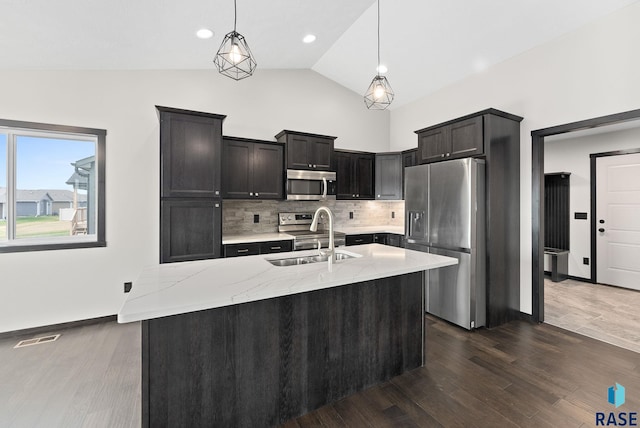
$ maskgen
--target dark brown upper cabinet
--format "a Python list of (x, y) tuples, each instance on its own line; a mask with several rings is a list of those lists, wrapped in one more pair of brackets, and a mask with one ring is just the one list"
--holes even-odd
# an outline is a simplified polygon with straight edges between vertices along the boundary
[(284, 199), (284, 148), (282, 144), (249, 139), (225, 136), (223, 140), (223, 160), (222, 164), (223, 176), (223, 198), (228, 199)]
[(405, 168), (417, 165), (417, 148), (412, 149), (406, 150), (402, 152), (402, 158), (403, 168)]
[(403, 196), (403, 159), (401, 153), (384, 153), (375, 155), (375, 200), (401, 200)]
[(286, 159), (286, 169), (311, 170), (332, 170), (332, 158), (334, 150), (334, 142), (336, 137), (299, 132), (287, 130), (283, 130), (275, 136), (278, 142), (285, 143)]
[(160, 127), (161, 165), (160, 169), (161, 181), (161, 197), (212, 198), (221, 198), (221, 173), (222, 123), (226, 116), (178, 109), (166, 107), (156, 106), (159, 113)]
[(342, 151), (334, 151), (336, 167), (336, 199), (351, 199), (366, 200), (375, 198), (374, 189), (375, 154), (371, 153)]
[(418, 163), (421, 164), (445, 160), (475, 156), (480, 155), (484, 152), (483, 140), (483, 116), (477, 116), (458, 121), (458, 122), (423, 129), (415, 132), (418, 134)]

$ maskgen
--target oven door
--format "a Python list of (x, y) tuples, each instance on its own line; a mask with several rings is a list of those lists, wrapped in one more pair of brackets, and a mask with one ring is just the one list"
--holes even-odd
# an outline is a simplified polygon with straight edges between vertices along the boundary
[(322, 200), (335, 199), (336, 189), (335, 184), (336, 172), (319, 171), (287, 170), (287, 182), (286, 186), (287, 194), (287, 200)]

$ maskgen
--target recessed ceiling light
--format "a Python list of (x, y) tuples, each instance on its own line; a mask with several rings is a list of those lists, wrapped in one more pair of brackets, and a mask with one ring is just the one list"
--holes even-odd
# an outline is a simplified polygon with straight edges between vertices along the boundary
[(311, 43), (315, 41), (316, 40), (316, 36), (312, 34), (307, 34), (309, 35), (304, 36), (303, 41), (305, 43)]
[(214, 33), (212, 30), (204, 28), (203, 28), (199, 30), (198, 30), (196, 34), (198, 38), (204, 39), (208, 39), (212, 37), (213, 37)]
[(378, 73), (382, 74), (387, 73), (388, 69), (387, 68), (384, 64), (380, 64), (376, 69)]

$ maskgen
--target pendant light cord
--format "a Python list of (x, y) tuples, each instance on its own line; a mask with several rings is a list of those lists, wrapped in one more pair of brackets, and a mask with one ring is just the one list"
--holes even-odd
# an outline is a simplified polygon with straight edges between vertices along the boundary
[(236, 32), (237, 12), (237, 7), (236, 0), (234, 0), (234, 32)]
[(377, 3), (377, 46), (378, 62), (376, 67), (377, 75), (378, 77), (380, 74), (380, 22), (380, 0), (378, 0)]

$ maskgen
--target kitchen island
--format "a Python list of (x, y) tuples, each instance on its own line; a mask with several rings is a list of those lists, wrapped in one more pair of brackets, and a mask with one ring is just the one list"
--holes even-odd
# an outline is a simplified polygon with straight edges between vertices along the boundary
[(330, 272), (326, 262), (289, 266), (275, 266), (267, 260), (301, 256), (317, 253), (309, 251), (157, 265), (142, 272), (118, 315), (119, 322), (142, 321), (142, 418), (144, 427), (181, 426), (273, 426), (423, 364), (424, 271), (457, 263), (455, 259), (376, 244), (348, 247), (353, 258), (334, 262)]

